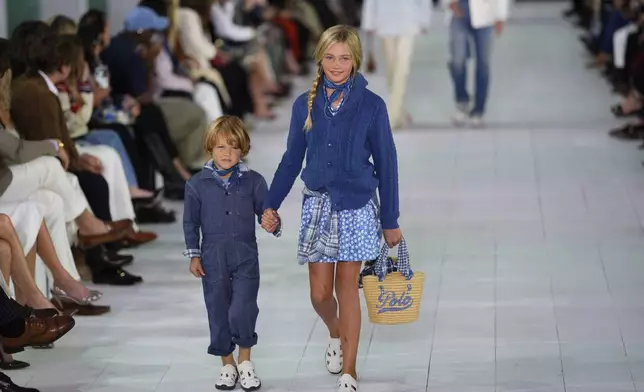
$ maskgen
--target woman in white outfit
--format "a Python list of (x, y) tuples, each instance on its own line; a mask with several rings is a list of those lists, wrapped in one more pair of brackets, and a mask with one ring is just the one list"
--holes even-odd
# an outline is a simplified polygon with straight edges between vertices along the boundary
[(402, 1), (382, 0), (364, 0), (363, 6), (362, 29), (381, 38), (386, 59), (386, 69), (389, 98), (387, 104), (392, 129), (398, 129), (407, 125), (411, 122), (411, 118), (405, 109), (404, 100), (410, 68), (415, 37), (424, 32), (429, 28), (431, 16), (431, 0), (406, 0)]
[(216, 90), (212, 86), (202, 82), (195, 83), (189, 76), (187, 72), (183, 74), (178, 73), (176, 68), (169, 48), (163, 48), (155, 60), (155, 85), (158, 97), (171, 96), (175, 96), (184, 97), (190, 99), (202, 108), (206, 115), (206, 120), (210, 123), (214, 121), (223, 114), (223, 109)]
[[(55, 301), (72, 301), (80, 305), (86, 305), (101, 298), (103, 294), (94, 290), (89, 290), (78, 282), (79, 277), (72, 258), (71, 271), (66, 269), (58, 255), (70, 246), (57, 250), (44, 219), (46, 212), (50, 217), (54, 215), (54, 221), (50, 220), (49, 226), (55, 229), (64, 228), (65, 223), (61, 213), (63, 204), (62, 199), (50, 191), (38, 190), (44, 196), (39, 199), (52, 203), (48, 205), (38, 202), (38, 198), (31, 198), (20, 202), (0, 203), (0, 244), (8, 247), (10, 258), (0, 256), (0, 270), (5, 279), (4, 284), (9, 285), (9, 277), (14, 282), (16, 298), (21, 303), (36, 309), (49, 309), (54, 307), (37, 288), (34, 278), (36, 255), (40, 257), (47, 268), (46, 273), (52, 283), (51, 292)], [(109, 310), (109, 306), (104, 308), (105, 312)]]

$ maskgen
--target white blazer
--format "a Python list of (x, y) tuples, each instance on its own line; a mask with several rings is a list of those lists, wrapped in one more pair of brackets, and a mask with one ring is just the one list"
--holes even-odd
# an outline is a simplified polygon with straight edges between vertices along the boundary
[(432, 9), (430, 0), (364, 0), (363, 6), (362, 23), (362, 29), (368, 31), (373, 31), (379, 36), (395, 36), (416, 35), (420, 33), (422, 29), (427, 29), (430, 24)]
[(224, 39), (243, 42), (253, 39), (256, 35), (255, 29), (251, 27), (236, 25), (234, 21), (235, 10), (238, 0), (228, 0), (224, 3), (214, 3), (211, 8), (211, 18), (215, 28), (217, 35)]
[[(509, 15), (510, 4), (511, 0), (469, 0), (470, 12), (472, 27), (477, 28), (489, 27), (493, 25), (498, 21), (506, 21)], [(448, 18), (451, 19), (451, 12), (449, 8), (449, 5), (454, 2), (458, 2), (458, 0), (443, 0), (442, 2), (448, 12)]]
[(179, 40), (185, 54), (199, 62), (201, 68), (205, 69), (210, 67), (210, 60), (216, 56), (217, 50), (215, 46), (206, 35), (201, 18), (193, 9), (180, 7), (176, 12), (175, 20), (177, 20), (178, 34)]

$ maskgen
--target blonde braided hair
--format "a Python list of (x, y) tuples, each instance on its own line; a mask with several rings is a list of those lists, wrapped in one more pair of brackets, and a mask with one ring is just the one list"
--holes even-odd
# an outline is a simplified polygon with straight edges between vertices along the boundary
[(307, 117), (304, 126), (304, 131), (309, 131), (312, 127), (312, 110), (318, 87), (324, 73), (322, 63), (325, 54), (329, 47), (334, 44), (339, 43), (345, 44), (348, 48), (352, 58), (353, 66), (352, 72), (354, 76), (360, 68), (362, 63), (362, 48), (359, 36), (357, 30), (351, 26), (343, 25), (336, 25), (323, 32), (318, 43), (314, 54), (314, 58), (318, 68), (317, 74), (308, 93), (307, 106)]
[(312, 127), (312, 110), (317, 90), (319, 83), (322, 78), (323, 72), (322, 67), (320, 66), (316, 77), (313, 82), (311, 89), (309, 90), (307, 104), (308, 111), (306, 120), (304, 126), (304, 130), (309, 131)]

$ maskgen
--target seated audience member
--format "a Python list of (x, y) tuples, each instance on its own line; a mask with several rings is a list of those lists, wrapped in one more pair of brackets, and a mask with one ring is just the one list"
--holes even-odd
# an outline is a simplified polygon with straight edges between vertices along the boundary
[[(95, 316), (110, 312), (110, 306), (97, 306), (92, 303), (101, 299), (103, 295), (100, 291), (90, 290), (80, 283), (72, 274), (78, 277), (78, 273), (72, 263), (71, 273), (66, 270), (59, 258), (42, 213), (46, 209), (37, 199), (28, 200), (21, 202), (0, 204), (0, 218), (5, 219), (0, 222), (0, 239), (7, 245), (8, 257), (4, 258), (0, 257), (0, 269), (7, 280), (11, 278), (15, 284), (17, 301), (36, 309), (44, 309), (53, 308), (52, 304), (45, 298), (39, 291), (34, 280), (36, 255), (40, 256), (48, 271), (48, 275), (53, 278), (51, 293), (56, 306), (62, 311), (71, 312), (83, 316)], [(62, 200), (56, 196), (51, 198), (62, 216)], [(60, 219), (56, 223), (64, 221)]]
[[(76, 60), (80, 60), (80, 45), (75, 46), (75, 36), (55, 36), (56, 42), (55, 54), (56, 58), (55, 70), (33, 72), (33, 76), (26, 76), (17, 80), (13, 83), (15, 101), (29, 98), (32, 102), (38, 102), (43, 105), (58, 105), (37, 117), (26, 115), (25, 110), (18, 110), (22, 107), (17, 104), (13, 105), (13, 114), (18, 130), (30, 138), (37, 140), (52, 138), (59, 138), (68, 142), (74, 153), (80, 154), (79, 162), (85, 157), (91, 165), (90, 172), (104, 177), (108, 184), (108, 199), (110, 215), (114, 220), (135, 219), (135, 215), (129, 192), (121, 159), (116, 151), (109, 146), (87, 145), (80, 145), (76, 146), (70, 136), (60, 104), (57, 97), (59, 93), (54, 84), (64, 82), (70, 74), (71, 65), (76, 54)], [(142, 232), (135, 227), (128, 235), (127, 240), (134, 245), (140, 245), (155, 239), (157, 234)], [(29, 60), (35, 68), (40, 66), (36, 61)], [(43, 120), (47, 121), (54, 126), (43, 124)], [(53, 34), (51, 30), (44, 34)], [(70, 165), (75, 164), (72, 158)], [(74, 52), (74, 48), (79, 50)]]
[[(131, 284), (141, 281), (140, 277), (130, 275), (119, 267), (125, 262), (123, 257), (117, 258), (105, 253), (104, 248), (96, 245), (134, 240), (131, 223), (112, 222), (109, 207), (109, 190), (101, 174), (102, 164), (96, 157), (86, 154), (80, 155), (68, 134), (61, 107), (55, 94), (55, 86), (48, 74), (60, 78), (60, 74), (69, 73), (68, 67), (62, 67), (58, 60), (57, 49), (57, 37), (50, 27), (41, 22), (25, 22), (14, 30), (11, 43), (13, 50), (12, 66), (21, 76), (12, 83), (13, 102), (11, 106), (11, 116), (17, 130), (26, 140), (59, 140), (58, 151), (64, 150), (65, 167), (74, 174), (83, 190), (92, 209), (103, 222), (94, 218), (88, 210), (83, 196), (75, 194), (62, 172), (60, 165), (52, 165), (47, 161), (36, 161), (27, 163), (20, 176), (14, 175), (14, 182), (19, 179), (23, 182), (20, 195), (29, 194), (29, 189), (41, 187), (49, 188), (63, 197), (64, 203), (69, 204), (66, 214), (67, 219), (79, 221), (79, 241), (86, 253), (86, 262), (92, 270), (94, 283)], [(91, 221), (92, 227), (99, 232), (97, 237), (84, 242), (82, 224), (88, 224), (87, 218)], [(38, 112), (39, 116), (31, 116), (34, 110)], [(4, 197), (9, 197), (6, 191)]]
[(108, 145), (118, 152), (126, 175), (130, 193), (133, 199), (142, 198), (148, 198), (155, 196), (153, 192), (139, 188), (135, 172), (129, 156), (119, 135), (112, 130), (89, 130), (88, 124), (93, 114), (93, 89), (89, 79), (89, 68), (85, 62), (83, 48), (81, 39), (75, 35), (60, 35), (59, 40), (59, 54), (62, 62), (70, 61), (70, 72), (66, 80), (58, 82), (56, 86), (70, 136), (77, 144), (102, 145)]
[[(168, 17), (168, 27), (164, 29), (165, 41), (155, 60), (154, 68), (154, 87), (156, 91), (157, 97), (178, 97), (192, 100), (204, 110), (207, 122), (210, 123), (220, 117), (223, 113), (223, 108), (219, 97), (220, 93), (215, 85), (206, 82), (193, 71), (201, 67), (196, 60), (186, 56), (176, 35), (176, 24), (173, 25), (172, 18)], [(157, 16), (166, 17), (167, 12), (160, 13), (156, 10), (160, 7), (148, 7), (146, 2), (142, 2), (139, 6), (150, 8)], [(174, 12), (170, 5), (168, 12)], [(220, 86), (225, 87), (222, 80)], [(211, 75), (216, 79), (218, 75)]]
[(211, 8), (211, 20), (215, 36), (222, 40), (230, 53), (243, 64), (248, 72), (249, 84), (254, 106), (254, 114), (257, 118), (268, 119), (274, 119), (275, 115), (269, 108), (267, 97), (267, 93), (281, 94), (282, 90), (278, 84), (264, 47), (258, 39), (256, 30), (249, 26), (240, 26), (235, 23), (236, 1), (214, 2)]
[[(34, 310), (37, 315), (58, 315), (56, 308), (43, 294), (39, 289), (30, 270), (31, 265), (34, 265), (37, 251), (36, 246), (36, 234), (44, 227), (38, 204), (30, 201), (16, 203), (4, 204), (0, 205), (0, 271), (4, 279), (1, 283), (8, 288), (12, 280), (14, 283), (14, 289), (17, 302)], [(21, 239), (17, 231), (23, 231)], [(20, 230), (21, 225), (25, 230)]]
[(193, 101), (201, 107), (206, 114), (208, 123), (213, 122), (223, 114), (223, 110), (217, 91), (212, 85), (202, 82), (194, 83), (190, 77), (188, 70), (180, 66), (174, 57), (167, 41), (166, 41), (155, 61), (155, 78), (154, 82), (158, 97), (166, 98), (175, 97), (184, 98)]
[(102, 52), (101, 57), (110, 70), (112, 93), (113, 97), (128, 95), (135, 97), (141, 104), (155, 104), (162, 110), (173, 144), (176, 143), (181, 161), (192, 170), (200, 170), (206, 159), (201, 145), (206, 129), (206, 117), (204, 111), (197, 105), (189, 100), (178, 98), (160, 98), (155, 100), (154, 73), (154, 63), (164, 44), (163, 32), (169, 25), (168, 19), (157, 15), (148, 7), (136, 7), (126, 18), (124, 31), (112, 38), (110, 45)]
[[(192, 0), (169, 4), (162, 0), (141, 0), (138, 6), (150, 8), (159, 16), (169, 18), (171, 23), (167, 31), (167, 46), (174, 62), (196, 81), (195, 92), (195, 101), (201, 93), (211, 95), (215, 89), (220, 98), (223, 113), (237, 116), (241, 118), (253, 112), (253, 99), (251, 95), (248, 74), (240, 58), (233, 58), (231, 54), (219, 49), (215, 50), (211, 37), (205, 35), (206, 21), (210, 21), (211, 0)], [(187, 8), (199, 15), (189, 15), (190, 22), (184, 21), (181, 11)], [(204, 42), (211, 47), (203, 46)], [(189, 24), (195, 22), (194, 26)]]
[(47, 22), (58, 35), (63, 35), (76, 34), (77, 30), (77, 23), (72, 19), (64, 15), (56, 15)]
[[(111, 39), (100, 55), (100, 59), (109, 71), (110, 92), (112, 100), (117, 107), (130, 113), (133, 119), (132, 125), (137, 139), (144, 145), (148, 156), (152, 158), (157, 170), (163, 175), (164, 183), (164, 196), (171, 199), (183, 199), (185, 181), (192, 176), (181, 160), (175, 143), (172, 139), (164, 115), (159, 106), (154, 103), (149, 95), (143, 96), (136, 99), (127, 92), (134, 91), (141, 91), (139, 87), (133, 89), (128, 85), (131, 72), (122, 62), (143, 61), (148, 64), (153, 60), (151, 51), (145, 48), (153, 48), (150, 31), (140, 34), (123, 32), (115, 38), (116, 42)], [(85, 16), (81, 24), (90, 25), (98, 29), (107, 26), (95, 11), (94, 13)], [(103, 32), (101, 36), (104, 37), (107, 33)]]
[[(197, 63), (198, 67), (194, 65), (189, 69), (193, 78), (216, 88), (224, 104), (224, 113), (242, 118), (253, 111), (253, 103), (250, 91), (248, 76), (242, 65), (220, 48), (216, 47), (210, 35), (206, 33), (207, 26), (210, 22), (210, 2), (198, 0), (181, 0), (179, 8), (175, 11), (174, 26), (175, 37), (169, 37), (170, 43), (174, 43), (173, 53), (178, 55), (182, 53), (186, 59), (191, 59), (190, 63)], [(198, 83), (198, 87), (202, 84)]]
[[(157, 193), (155, 156), (151, 152), (151, 148), (144, 138), (138, 137), (131, 129), (132, 122), (135, 118), (132, 112), (117, 106), (110, 95), (110, 79), (108, 69), (102, 62), (99, 55), (109, 43), (109, 26), (102, 11), (90, 10), (81, 19), (78, 30), (78, 35), (83, 46), (85, 62), (89, 69), (89, 85), (91, 89), (93, 110), (92, 117), (88, 125), (90, 130), (97, 130), (110, 129), (118, 134), (132, 164), (136, 176), (131, 180), (136, 182), (141, 189)], [(174, 211), (163, 208), (161, 197), (155, 197), (151, 199), (133, 199), (134, 208), (138, 223), (171, 223), (177, 220)], [(172, 165), (169, 158), (166, 165)]]
[[(67, 123), (67, 128), (71, 137), (76, 143), (80, 152), (85, 152), (99, 156), (104, 167), (102, 174), (108, 182), (110, 190), (110, 209), (114, 219), (131, 219), (138, 218), (135, 212), (134, 203), (151, 205), (155, 198), (155, 192), (139, 188), (137, 178), (129, 156), (118, 133), (110, 129), (89, 130), (88, 126), (93, 112), (93, 94), (85, 61), (81, 41), (77, 36), (59, 36), (59, 54), (62, 63), (71, 62), (71, 71), (67, 79), (57, 83), (58, 95)], [(139, 233), (137, 235), (141, 244), (157, 237), (151, 233)], [(159, 205), (160, 199), (155, 202)]]
[[(110, 216), (115, 220), (122, 220), (127, 219), (135, 221), (135, 214), (122, 161), (117, 151), (109, 145), (82, 142), (75, 145), (79, 153), (94, 156), (99, 160), (101, 166), (98, 172), (108, 182)], [(56, 84), (64, 83), (70, 77), (73, 64), (82, 60), (82, 47), (76, 36), (72, 35), (59, 36), (57, 47), (58, 62), (64, 71), (45, 75)], [(155, 233), (140, 231), (136, 225), (127, 239), (134, 245), (140, 245), (155, 240), (157, 237)], [(112, 135), (112, 140), (121, 140), (113, 131), (106, 131)], [(61, 132), (71, 136), (66, 123)], [(69, 122), (71, 116), (67, 113), (63, 113), (64, 118)], [(40, 134), (48, 138), (47, 130), (43, 129)], [(55, 88), (51, 90), (60, 98), (59, 91)], [(150, 194), (148, 198), (154, 195)], [(122, 147), (122, 143), (118, 144)]]

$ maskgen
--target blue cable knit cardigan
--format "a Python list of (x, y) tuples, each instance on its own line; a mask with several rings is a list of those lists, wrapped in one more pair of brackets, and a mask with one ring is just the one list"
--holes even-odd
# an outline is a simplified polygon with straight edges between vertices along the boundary
[(291, 121), (286, 150), (276, 172), (264, 205), (267, 208), (278, 209), (290, 191), (302, 167), (303, 161), (306, 155), (306, 166), (302, 174), (302, 179), (308, 189), (330, 193), (333, 210), (357, 209), (365, 206), (378, 188), (381, 206), (381, 221), (383, 229), (398, 229), (399, 205), (397, 154), (386, 107), (382, 98), (366, 88), (368, 83), (361, 74), (357, 74), (350, 95), (335, 116), (326, 115), (323, 82), (319, 87), (314, 101), (312, 113), (313, 127), (307, 132), (303, 128), (307, 113), (307, 93), (300, 95), (293, 104)]

